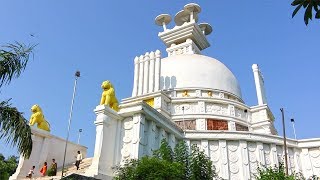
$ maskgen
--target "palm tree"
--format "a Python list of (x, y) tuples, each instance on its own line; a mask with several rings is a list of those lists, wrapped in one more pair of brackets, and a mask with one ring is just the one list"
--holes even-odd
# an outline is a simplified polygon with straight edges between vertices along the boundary
[[(18, 112), (17, 108), (11, 106), (10, 99), (8, 100), (0, 101), (0, 139), (4, 139), (6, 143), (17, 147), (20, 154), (22, 154), (25, 158), (29, 158), (32, 150), (32, 145), (31, 130), (26, 119), (23, 117), (22, 112)], [(8, 85), (12, 79), (19, 77), (26, 66), (35, 45), (27, 45), (16, 42), (17, 43), (5, 45), (0, 48), (0, 88), (4, 85)]]

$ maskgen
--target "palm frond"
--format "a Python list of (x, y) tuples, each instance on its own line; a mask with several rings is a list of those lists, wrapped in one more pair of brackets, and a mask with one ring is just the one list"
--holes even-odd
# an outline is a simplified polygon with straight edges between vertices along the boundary
[(3, 46), (3, 49), (0, 49), (0, 87), (5, 84), (9, 84), (13, 78), (15, 78), (19, 77), (21, 73), (25, 68), (35, 46), (36, 45), (27, 45), (20, 43), (16, 42), (15, 44), (9, 44), (5, 46)]
[(28, 124), (27, 120), (23, 117), (21, 112), (19, 112), (16, 108), (11, 106), (9, 102), (10, 100), (7, 101), (4, 101), (0, 102), (0, 139), (4, 139), (4, 140), (7, 144), (11, 144), (11, 146), (15, 146), (19, 149), (18, 150), (25, 158), (29, 158), (32, 150), (32, 140), (31, 135), (32, 135), (30, 126)]

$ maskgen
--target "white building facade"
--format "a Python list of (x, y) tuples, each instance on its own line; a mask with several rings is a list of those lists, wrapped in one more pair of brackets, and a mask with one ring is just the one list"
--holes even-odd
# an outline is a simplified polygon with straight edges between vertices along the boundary
[[(96, 141), (93, 162), (85, 174), (104, 179), (111, 179), (114, 175), (114, 167), (128, 159), (151, 155), (153, 150), (159, 149), (161, 139), (166, 139), (173, 148), (180, 140), (186, 141), (189, 146), (195, 144), (209, 156), (216, 168), (218, 175), (224, 179), (241, 180), (254, 179), (254, 175), (257, 171), (257, 167), (265, 165), (270, 166), (278, 165), (284, 158), (283, 138), (278, 136), (273, 124), (275, 118), (268, 106), (265, 94), (264, 83), (259, 67), (255, 63), (252, 67), (257, 94), (258, 106), (247, 106), (242, 99), (240, 87), (236, 78), (230, 70), (221, 62), (213, 58), (201, 55), (201, 51), (210, 46), (206, 38), (212, 31), (211, 25), (204, 23), (198, 24), (198, 13), (202, 12), (199, 5), (191, 3), (184, 6), (183, 10), (179, 11), (174, 19), (176, 26), (170, 30), (165, 26), (171, 21), (171, 17), (166, 14), (159, 15), (156, 19), (156, 24), (163, 26), (163, 32), (159, 32), (159, 37), (167, 47), (168, 57), (162, 57), (162, 53), (158, 50), (138, 56), (134, 59), (134, 77), (132, 97), (121, 100), (119, 113), (114, 111), (108, 107), (101, 105), (94, 110), (97, 116), (95, 123), (96, 127)], [(288, 164), (289, 172), (302, 172), (306, 178), (315, 175), (320, 176), (320, 138), (300, 140), (287, 139)]]

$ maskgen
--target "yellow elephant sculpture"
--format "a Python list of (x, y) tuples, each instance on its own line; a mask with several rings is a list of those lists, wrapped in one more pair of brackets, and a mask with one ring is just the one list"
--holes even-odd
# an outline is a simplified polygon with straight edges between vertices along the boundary
[(37, 123), (37, 127), (40, 129), (50, 132), (50, 124), (45, 120), (42, 110), (39, 105), (35, 104), (37, 105), (33, 105), (31, 109), (32, 113), (31, 117), (30, 118), (29, 125), (32, 126), (36, 123)]
[(115, 91), (113, 87), (113, 86), (110, 81), (104, 81), (101, 86), (101, 87), (103, 90), (102, 96), (101, 98), (100, 105), (106, 105), (113, 109), (113, 110), (118, 111), (119, 111), (118, 100), (117, 100), (115, 95)]

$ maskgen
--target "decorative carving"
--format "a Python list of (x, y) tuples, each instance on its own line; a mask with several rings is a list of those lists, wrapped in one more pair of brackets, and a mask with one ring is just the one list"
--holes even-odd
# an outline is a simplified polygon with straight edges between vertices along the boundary
[(248, 127), (237, 123), (235, 123), (236, 129), (236, 131), (248, 131)]
[(229, 113), (228, 114), (228, 109), (227, 105), (223, 105), (210, 103), (206, 103), (206, 112), (212, 114), (224, 115), (228, 115)]
[[(197, 104), (180, 104), (178, 105), (174, 105), (172, 111), (173, 111), (172, 114), (183, 114), (183, 112), (186, 114), (193, 114), (197, 112), (196, 109), (197, 111)], [(184, 111), (181, 109), (184, 108)]]
[(246, 119), (246, 112), (245, 114), (244, 110), (241, 109), (237, 107), (235, 109), (235, 116), (238, 118), (242, 119)]
[(196, 90), (195, 93), (196, 91), (196, 96), (199, 97), (201, 97), (201, 90)]
[(201, 101), (198, 102), (199, 109), (199, 113), (205, 113), (205, 102)]
[(175, 121), (176, 124), (182, 129), (187, 128), (185, 129), (192, 130), (196, 130), (196, 121), (194, 120), (185, 120), (184, 122), (182, 121)]
[(229, 109), (230, 115), (231, 116), (235, 117), (235, 107), (233, 105), (229, 105)]
[(219, 94), (219, 98), (224, 98), (224, 93), (220, 92)]
[(128, 121), (124, 122), (124, 128), (125, 130), (129, 130), (133, 128), (133, 124), (132, 121)]
[(130, 148), (127, 146), (126, 146), (122, 148), (121, 153), (124, 158), (129, 158), (130, 156)]
[(270, 153), (270, 145), (266, 144), (263, 144), (263, 148), (264, 152), (265, 160), (266, 165), (270, 165), (271, 164)]
[(237, 141), (228, 141), (228, 150), (229, 162), (230, 172), (231, 172), (230, 176), (238, 174), (237, 175), (238, 176), (234, 176), (234, 177), (238, 177), (240, 175), (238, 175), (239, 170), (238, 161), (239, 159), (237, 151), (238, 150), (239, 142)]
[(154, 100), (154, 108), (161, 108), (161, 97), (155, 97)]
[(208, 91), (207, 93), (208, 97), (212, 97), (212, 91)]
[(117, 97), (116, 99), (115, 91), (113, 87), (113, 86), (110, 81), (104, 81), (101, 86), (101, 87), (103, 90), (102, 96), (101, 98), (100, 105), (104, 105), (108, 106), (114, 110), (117, 111), (119, 111), (118, 102)]
[(229, 156), (230, 163), (231, 162), (236, 163), (238, 160), (238, 155), (236, 153), (232, 152), (231, 152)]
[(234, 174), (237, 174), (239, 172), (239, 168), (237, 164), (235, 163), (231, 163), (230, 166), (230, 172)]
[(209, 144), (209, 149), (214, 152), (218, 150), (219, 148), (219, 142), (217, 141), (210, 141)]
[(229, 141), (228, 144), (228, 149), (233, 152), (237, 151), (239, 144), (238, 142), (234, 141)]
[(188, 91), (186, 90), (184, 90), (182, 96), (183, 97), (189, 97)]
[(126, 143), (130, 143), (132, 139), (132, 137), (130, 136), (126, 136), (123, 138), (123, 142)]

